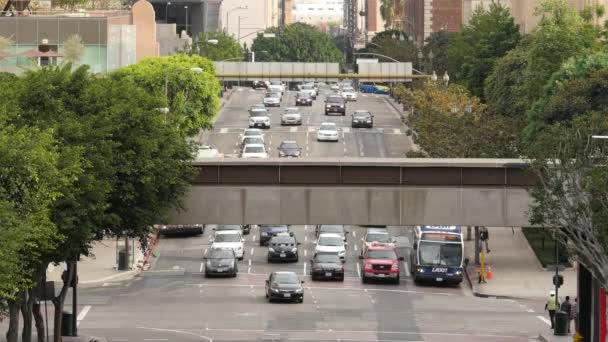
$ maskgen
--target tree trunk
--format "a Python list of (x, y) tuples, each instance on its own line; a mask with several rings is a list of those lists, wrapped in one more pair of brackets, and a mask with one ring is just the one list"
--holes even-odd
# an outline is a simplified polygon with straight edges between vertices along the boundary
[(41, 312), (41, 305), (39, 301), (35, 301), (34, 305), (33, 306), (33, 314), (35, 322), (35, 325), (37, 333), (37, 342), (44, 342), (46, 341), (45, 336), (46, 331), (45, 330), (44, 322), (44, 318)]
[(18, 300), (16, 301), (8, 301), (9, 313), (9, 326), (6, 335), (7, 342), (17, 342), (18, 340), (19, 316), (19, 312), (20, 304)]
[(20, 293), (21, 299), (21, 303), (20, 308), (23, 319), (22, 338), (22, 342), (31, 342), (32, 332), (32, 307), (33, 303), (32, 299), (28, 290), (25, 290)]
[(54, 342), (62, 342), (61, 329), (63, 308), (66, 295), (72, 281), (74, 274), (74, 260), (66, 261), (67, 266), (67, 270), (62, 277), (64, 283), (59, 295), (55, 297), (52, 301), (54, 305)]

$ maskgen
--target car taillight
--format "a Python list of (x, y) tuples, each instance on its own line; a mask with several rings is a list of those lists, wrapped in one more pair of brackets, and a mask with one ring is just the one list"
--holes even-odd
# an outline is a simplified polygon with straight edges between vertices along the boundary
[(391, 270), (397, 270), (399, 269), (399, 265), (396, 263), (392, 265)]
[(365, 265), (364, 263), (364, 269), (372, 269), (372, 265), (370, 263), (366, 263)]

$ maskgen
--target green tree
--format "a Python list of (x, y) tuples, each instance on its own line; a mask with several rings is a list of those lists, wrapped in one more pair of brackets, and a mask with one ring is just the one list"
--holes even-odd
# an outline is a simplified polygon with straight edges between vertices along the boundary
[(583, 265), (587, 268), (604, 287), (608, 286), (608, 171), (605, 166), (608, 162), (608, 147), (604, 140), (595, 141), (592, 135), (608, 135), (608, 123), (605, 113), (592, 112), (576, 116), (571, 122), (560, 122), (550, 126), (540, 134), (529, 152), (533, 160), (532, 169), (540, 181), (530, 191), (533, 201), (530, 212), (530, 223), (555, 228), (557, 238), (562, 242), (572, 246), (570, 253)]
[(251, 48), (256, 54), (256, 60), (263, 61), (292, 62), (342, 62), (342, 54), (336, 46), (329, 35), (319, 30), (312, 26), (302, 23), (295, 23), (285, 26), (280, 33), (279, 28), (275, 27), (266, 30), (266, 33), (274, 33), (276, 37), (265, 37), (260, 32), (254, 40)]
[(427, 65), (430, 69), (430, 61), (428, 57), (431, 52), (433, 57), (432, 62), (432, 70), (435, 70), (438, 75), (441, 76), (447, 71), (451, 78), (455, 80), (457, 71), (450, 63), (448, 53), (453, 44), (456, 33), (446, 31), (432, 32), (425, 40), (425, 43), (422, 49), (423, 54), (423, 58), (418, 61), (417, 55), (415, 61), (421, 64), (419, 67), (417, 63), (413, 63), (423, 72), (424, 67), (422, 66)]
[(521, 47), (517, 47), (498, 60), (495, 65), (490, 75), (486, 78), (484, 90), (485, 99), (489, 110), (494, 113), (513, 118), (525, 119), (528, 108), (527, 95), (525, 91), (525, 79), (523, 75), (528, 63), (525, 49)]
[[(366, 48), (359, 52), (366, 52), (384, 55), (392, 58), (400, 62), (413, 62), (416, 58), (418, 49), (414, 43), (408, 39), (408, 36), (403, 32), (396, 30), (388, 30), (379, 33), (374, 36), (368, 44)], [(369, 55), (369, 56), (362, 55), (361, 57), (370, 58), (378, 58), (384, 62), (390, 61), (378, 56)], [(405, 38), (401, 41), (399, 37)]]
[[(222, 31), (208, 34), (207, 37), (214, 37), (212, 38), (206, 38), (205, 33), (200, 32), (197, 39), (193, 44), (193, 53), (194, 53), (214, 61), (221, 61), (227, 59), (235, 58), (243, 56), (243, 50), (235, 38)], [(217, 39), (217, 44), (213, 44), (208, 41), (211, 39)]]
[[(161, 100), (157, 107), (163, 107), (167, 106), (170, 110), (166, 117), (170, 121), (174, 123), (187, 135), (191, 136), (197, 134), (201, 128), (211, 128), (213, 119), (219, 111), (219, 101), (220, 85), (215, 75), (215, 66), (207, 59), (196, 55), (190, 56), (181, 54), (171, 56), (145, 59), (139, 63), (120, 69), (112, 73), (112, 77), (118, 80), (133, 80), (138, 86), (142, 87), (153, 94)], [(199, 73), (191, 71), (190, 68), (201, 68), (203, 72)]]
[(414, 141), (422, 150), (415, 155), (436, 158), (509, 158), (518, 156), (518, 125), (511, 120), (488, 112), (485, 105), (480, 102), (478, 98), (474, 97), (462, 86), (453, 84), (446, 88), (433, 82), (425, 82), (420, 89), (410, 90), (400, 86), (396, 92), (399, 99), (413, 108), (413, 112), (408, 119), (409, 132), (413, 137)]
[(497, 59), (503, 56), (517, 45), (520, 39), (520, 35), (518, 27), (514, 22), (509, 10), (500, 3), (492, 2), (486, 11), (482, 6), (476, 9), (469, 21), (456, 36), (453, 44), (449, 51), (449, 61), (457, 69), (456, 80), (470, 90), (473, 95), (483, 98), (483, 91), (484, 81), (491, 72)]
[(80, 36), (75, 34), (68, 37), (63, 43), (64, 57), (66, 61), (73, 63), (80, 61), (84, 53), (85, 47)]

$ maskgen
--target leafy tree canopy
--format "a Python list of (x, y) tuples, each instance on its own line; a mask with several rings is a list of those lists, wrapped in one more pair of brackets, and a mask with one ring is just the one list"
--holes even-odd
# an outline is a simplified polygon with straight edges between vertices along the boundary
[[(417, 48), (413, 41), (410, 41), (405, 33), (397, 30), (389, 30), (378, 33), (374, 36), (368, 44), (366, 49), (360, 51), (384, 55), (392, 58), (400, 62), (415, 62), (417, 57)], [(391, 62), (383, 57), (370, 55), (368, 56), (362, 55), (356, 57), (365, 58), (377, 58), (383, 62)], [(403, 36), (403, 40), (399, 39)]]
[(525, 50), (521, 47), (517, 47), (509, 52), (497, 61), (490, 75), (486, 78), (484, 90), (485, 98), (489, 110), (494, 113), (509, 117), (522, 119), (526, 117), (528, 106), (524, 87), (525, 83), (525, 79), (523, 73), (527, 66), (527, 55)]
[[(422, 49), (423, 53), (421, 63), (426, 66), (427, 69), (436, 71), (439, 76), (443, 75), (447, 71), (451, 78), (454, 80), (456, 79), (457, 71), (450, 63), (448, 53), (453, 44), (456, 33), (446, 31), (432, 32), (430, 36), (426, 38), (425, 43)], [(432, 67), (431, 69), (429, 54), (432, 52), (433, 57), (432, 62)]]
[[(215, 68), (212, 62), (202, 56), (181, 54), (171, 56), (145, 59), (139, 63), (115, 71), (111, 76), (118, 80), (131, 80), (153, 94), (158, 98), (157, 108), (167, 106), (170, 110), (167, 117), (178, 126), (180, 130), (191, 136), (197, 134), (201, 128), (208, 128), (212, 126), (212, 121), (219, 109), (219, 101), (220, 85), (215, 76)], [(190, 70), (192, 68), (202, 68), (202, 73), (196, 73)], [(165, 80), (167, 83), (167, 98), (165, 98)]]
[[(200, 32), (196, 40), (193, 44), (193, 53), (194, 53), (214, 61), (221, 61), (227, 59), (241, 57), (243, 56), (243, 50), (235, 38), (222, 31), (207, 34)], [(208, 43), (212, 39), (217, 39), (217, 44)]]
[(449, 59), (451, 64), (457, 68), (456, 80), (466, 86), (473, 95), (482, 98), (484, 82), (486, 78), (491, 72), (497, 59), (503, 56), (517, 45), (520, 39), (520, 35), (518, 27), (514, 22), (509, 10), (500, 3), (492, 2), (487, 10), (481, 7), (477, 8), (470, 19), (469, 23), (463, 27), (462, 31), (456, 35), (454, 43), (449, 51)]
[(275, 37), (264, 37), (262, 33), (258, 34), (254, 40), (251, 48), (256, 54), (256, 60), (263, 61), (290, 62), (342, 62), (342, 53), (338, 49), (329, 35), (312, 26), (302, 23), (293, 23), (285, 26), (279, 33), (279, 27), (274, 27), (266, 30), (266, 33), (275, 33)]

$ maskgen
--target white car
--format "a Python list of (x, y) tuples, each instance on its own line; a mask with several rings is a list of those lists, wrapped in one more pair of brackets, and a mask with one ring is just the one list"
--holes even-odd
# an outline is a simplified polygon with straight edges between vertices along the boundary
[(340, 90), (340, 86), (337, 84), (333, 84), (330, 86), (330, 90), (334, 91), (338, 91)]
[(298, 108), (294, 107), (287, 107), (281, 117), (281, 125), (302, 125), (302, 116)]
[(344, 87), (342, 90), (342, 96), (344, 100), (349, 101), (357, 101), (357, 94), (356, 90), (352, 87), (348, 86), (350, 87)]
[(281, 94), (277, 92), (272, 92), (266, 94), (263, 100), (264, 105), (267, 107), (274, 106), (274, 107), (278, 107), (280, 106), (281, 98)]
[(317, 132), (317, 140), (320, 141), (331, 141), (338, 142), (339, 138), (339, 133), (337, 127), (335, 123), (325, 122), (321, 123), (320, 127)]
[(225, 156), (217, 150), (210, 146), (206, 145), (201, 145), (197, 150), (197, 152), (194, 159), (197, 161), (202, 159), (211, 158), (222, 158)]
[(285, 92), (285, 85), (281, 82), (276, 81), (272, 81), (268, 87), (268, 90), (271, 91), (276, 91), (280, 93), (281, 95), (282, 96)]
[(264, 134), (262, 130), (253, 128), (248, 128), (250, 129), (245, 129), (240, 135), (240, 140), (241, 146), (246, 138), (249, 137), (260, 137), (263, 141), (264, 137)]
[(338, 234), (328, 233), (321, 233), (315, 243), (315, 253), (333, 253), (337, 254), (342, 261), (344, 261), (346, 252), (345, 244), (342, 236)]
[(243, 146), (243, 147), (241, 155), (242, 158), (268, 158), (268, 154), (266, 150), (265, 145), (261, 144), (247, 144)]
[(270, 117), (268, 113), (268, 112), (255, 111), (250, 113), (249, 122), (249, 127), (252, 128), (260, 127), (265, 128), (270, 128)]
[(212, 240), (211, 249), (230, 249), (234, 251), (236, 256), (239, 260), (243, 260), (244, 256), (244, 240), (242, 236), (240, 231), (234, 230), (224, 230), (220, 231), (216, 231)]
[(302, 84), (300, 91), (307, 92), (308, 92), (313, 99), (316, 99), (317, 95), (317, 92), (314, 86), (314, 84), (304, 84), (303, 86)]
[(395, 247), (395, 240), (389, 233), (386, 229), (368, 229), (364, 237), (362, 239), (361, 252), (362, 256), (368, 247), (374, 246), (378, 246)]
[(268, 109), (262, 104), (261, 106), (259, 105), (252, 106), (249, 110), (249, 114), (250, 116), (255, 113), (260, 113), (260, 112), (268, 114)]

